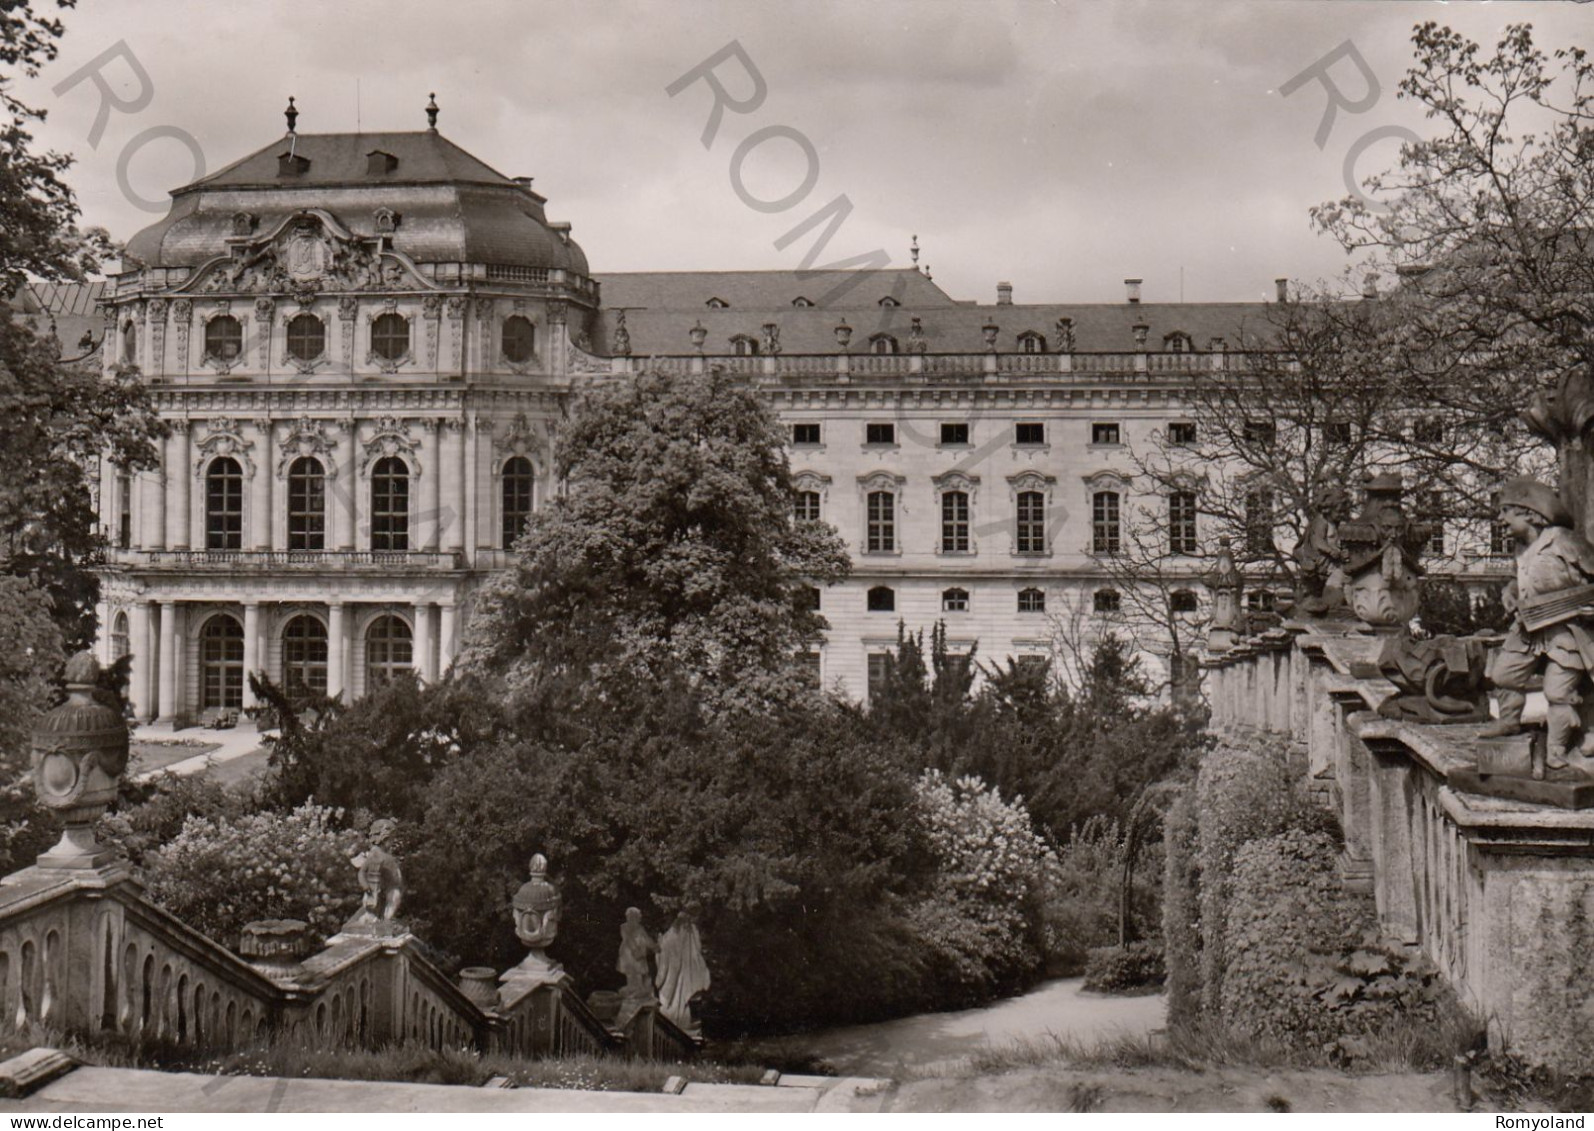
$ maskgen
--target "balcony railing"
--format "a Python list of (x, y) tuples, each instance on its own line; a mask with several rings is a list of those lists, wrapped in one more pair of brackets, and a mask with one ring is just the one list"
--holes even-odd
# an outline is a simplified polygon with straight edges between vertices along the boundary
[(1133, 381), (1181, 375), (1207, 374), (1243, 368), (1240, 354), (1206, 351), (1117, 351), (1089, 353), (900, 353), (896, 354), (840, 353), (751, 355), (681, 354), (627, 357), (618, 371), (655, 369), (670, 373), (699, 372), (716, 368), (732, 373), (762, 376), (765, 380), (830, 381), (846, 374), (851, 380), (954, 378), (984, 381), (1018, 378), (1027, 382), (1051, 380), (1062, 382), (1103, 377)]
[(157, 551), (120, 551), (116, 557), (124, 563), (164, 569), (282, 570), (452, 570), (462, 567), (462, 555), (455, 551), (313, 551), (287, 550), (261, 551), (206, 550), (161, 550)]

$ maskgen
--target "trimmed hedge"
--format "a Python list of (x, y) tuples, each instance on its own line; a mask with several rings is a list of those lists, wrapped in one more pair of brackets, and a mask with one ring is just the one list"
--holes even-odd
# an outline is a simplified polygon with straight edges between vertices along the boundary
[(1083, 989), (1100, 992), (1123, 993), (1156, 988), (1164, 983), (1166, 972), (1162, 950), (1155, 942), (1133, 942), (1125, 947), (1112, 946), (1093, 949), (1089, 952), (1083, 984)]

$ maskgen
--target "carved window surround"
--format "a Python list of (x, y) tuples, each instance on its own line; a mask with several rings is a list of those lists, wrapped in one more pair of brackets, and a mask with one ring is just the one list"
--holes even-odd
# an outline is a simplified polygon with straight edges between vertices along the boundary
[[(1057, 509), (1055, 501), (1056, 478), (1030, 469), (1007, 477), (1014, 520), (1011, 549), (1012, 556), (1027, 558), (1051, 557), (1053, 544), (1064, 517)], [(1039, 550), (1018, 550), (1018, 539), (1017, 503), (1021, 494), (1028, 492), (1040, 493), (1043, 497), (1042, 519), (1044, 526), (1044, 548)]]
[(309, 417), (302, 417), (291, 425), (291, 429), (279, 444), (280, 457), (276, 471), (277, 478), (285, 480), (289, 468), (294, 461), (303, 457), (314, 457), (320, 459), (325, 477), (330, 480), (336, 477), (336, 441), (327, 435), (327, 422), (313, 420)]
[[(959, 558), (972, 556), (978, 553), (978, 541), (975, 517), (977, 509), (980, 478), (957, 470), (952, 470), (932, 478), (936, 520), (933, 539), (933, 550), (938, 556)], [(968, 550), (945, 550), (942, 533), (943, 496), (949, 491), (962, 491), (968, 498)]]
[(256, 467), (248, 452), (254, 447), (252, 441), (243, 438), (240, 422), (230, 417), (216, 417), (207, 421), (207, 435), (196, 444), (200, 454), (194, 461), (194, 475), (196, 479), (203, 479), (207, 465), (216, 458), (229, 457), (239, 460), (245, 479), (253, 479)]
[[(409, 313), (400, 310), (396, 300), (389, 299), (378, 308), (366, 312), (365, 320), (367, 347), (365, 363), (389, 374), (397, 373), (401, 368), (415, 364), (415, 337), (417, 329), (414, 317)], [(377, 353), (374, 349), (372, 337), (377, 319), (390, 314), (403, 318), (406, 328), (406, 348), (404, 353), (396, 358), (389, 358)]]
[[(908, 510), (905, 504), (906, 477), (882, 470), (858, 476), (857, 482), (863, 527), (860, 554), (869, 557), (898, 557), (902, 554), (903, 526)], [(893, 496), (893, 529), (892, 548), (868, 550), (868, 496), (876, 492), (887, 492)]]
[(390, 456), (399, 458), (405, 462), (412, 477), (418, 479), (424, 470), (415, 454), (421, 443), (410, 435), (408, 422), (391, 416), (384, 416), (374, 422), (372, 435), (363, 444), (363, 454), (358, 472), (362, 478), (369, 479), (371, 467), (379, 460)]

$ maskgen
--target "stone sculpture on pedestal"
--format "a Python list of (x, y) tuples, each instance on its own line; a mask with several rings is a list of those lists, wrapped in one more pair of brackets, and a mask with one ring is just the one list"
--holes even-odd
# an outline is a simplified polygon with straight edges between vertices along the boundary
[(1219, 538), (1219, 550), (1212, 569), (1206, 578), (1206, 584), (1213, 595), (1213, 612), (1208, 626), (1207, 649), (1214, 654), (1221, 654), (1231, 649), (1248, 631), (1247, 619), (1239, 600), (1244, 581), (1233, 558), (1230, 538)]
[(43, 868), (98, 869), (119, 863), (119, 854), (96, 843), (93, 827), (116, 796), (119, 778), (126, 768), (129, 751), (129, 732), (121, 710), (103, 700), (107, 693), (99, 690), (100, 664), (87, 650), (72, 657), (65, 667), (68, 701), (45, 714), (33, 731), (31, 768), (40, 804), (60, 812), (65, 826), (61, 840), (36, 861)]
[(394, 936), (407, 933), (407, 929), (395, 920), (403, 897), (403, 875), (397, 860), (384, 846), (398, 826), (396, 820), (383, 818), (373, 822), (369, 834), (371, 848), (353, 859), (362, 893), (362, 909), (343, 928), (344, 932), (383, 936)]
[(711, 983), (709, 971), (703, 955), (700, 935), (696, 922), (701, 906), (692, 901), (682, 909), (659, 941), (656, 982), (662, 1013), (682, 1030), (695, 1037), (700, 1036), (700, 1026), (693, 1016), (691, 1006), (694, 998), (708, 990)]
[(1366, 481), (1367, 500), (1359, 516), (1338, 525), (1336, 533), (1345, 555), (1344, 597), (1357, 617), (1376, 631), (1396, 632), (1417, 613), (1420, 595), (1418, 583), (1423, 571), (1420, 561), (1420, 547), (1430, 533), (1426, 526), (1409, 522), (1401, 507), (1402, 486), (1397, 475), (1381, 474)]
[(546, 949), (557, 936), (562, 908), (562, 897), (558, 887), (548, 879), (548, 860), (538, 852), (529, 861), (530, 878), (517, 891), (512, 900), (512, 910), (517, 938), (530, 949), (527, 957), (517, 966), (505, 972), (501, 980), (534, 978), (546, 981), (553, 981), (565, 977), (562, 966), (547, 956)]
[(1594, 778), (1593, 738), (1578, 710), (1594, 668), (1594, 546), (1572, 529), (1572, 514), (1554, 490), (1529, 478), (1508, 480), (1500, 494), (1500, 517), (1519, 547), (1515, 577), (1502, 598), (1516, 616), (1505, 642), (1490, 667), (1489, 677), (1499, 690), (1500, 719), (1482, 732), (1482, 737), (1502, 737), (1521, 733), (1525, 694), (1533, 677), (1541, 671), (1548, 708), (1546, 765), (1550, 770), (1571, 766)]
[(1306, 615), (1321, 617), (1345, 606), (1344, 567), (1347, 556), (1339, 537), (1339, 528), (1351, 515), (1351, 499), (1348, 492), (1337, 486), (1329, 486), (1320, 492), (1317, 509), (1312, 513), (1307, 527), (1294, 553), (1299, 569), (1295, 607)]
[(658, 950), (658, 945), (643, 925), (640, 909), (633, 907), (627, 909), (625, 922), (621, 929), (621, 943), (615, 969), (625, 976), (626, 982), (621, 991), (621, 1004), (617, 1025), (622, 1028), (639, 1009), (657, 1003), (649, 960)]

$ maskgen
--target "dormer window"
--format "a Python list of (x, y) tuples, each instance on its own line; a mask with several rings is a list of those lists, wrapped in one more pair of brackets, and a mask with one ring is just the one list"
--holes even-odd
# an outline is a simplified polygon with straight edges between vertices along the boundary
[(301, 175), (308, 171), (311, 163), (309, 159), (296, 153), (284, 152), (278, 157), (279, 167), (278, 173), (279, 177), (288, 177)]
[(746, 335), (736, 335), (729, 340), (735, 356), (756, 356), (759, 352), (759, 344), (757, 340)]
[(885, 334), (876, 334), (870, 338), (870, 353), (885, 355), (897, 354), (899, 350), (898, 341), (893, 336)]
[(1185, 353), (1193, 350), (1193, 341), (1186, 333), (1176, 331), (1165, 336), (1164, 341), (1164, 351), (1175, 353)]
[(1018, 340), (1019, 352), (1027, 354), (1041, 354), (1046, 352), (1046, 339), (1041, 333), (1029, 331), (1019, 335)]
[(367, 175), (382, 175), (393, 172), (398, 166), (398, 158), (392, 154), (378, 149), (367, 153)]
[(815, 305), (811, 300), (803, 296), (799, 296), (792, 301), (792, 306), (796, 308), (810, 308)]
[(717, 297), (712, 297), (707, 300), (705, 305), (711, 309), (725, 309), (729, 307), (729, 303), (724, 300)]
[(879, 300), (879, 306), (893, 308), (901, 306), (899, 301), (893, 297), (888, 295)]

